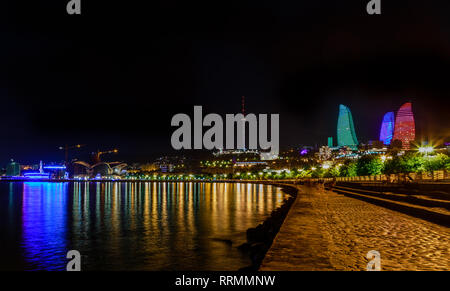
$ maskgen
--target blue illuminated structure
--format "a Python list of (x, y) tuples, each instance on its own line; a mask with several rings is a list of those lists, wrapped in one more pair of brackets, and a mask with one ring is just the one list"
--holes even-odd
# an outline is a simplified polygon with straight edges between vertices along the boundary
[(48, 166), (44, 167), (42, 161), (40, 161), (39, 172), (28, 172), (23, 174), (24, 177), (28, 179), (46, 180), (50, 179), (52, 173), (44, 172), (44, 169), (51, 170), (60, 169), (64, 169), (67, 167), (63, 166)]
[(390, 145), (391, 142), (393, 137), (394, 131), (395, 122), (394, 119), (395, 119), (394, 112), (389, 112), (384, 115), (384, 116), (381, 127), (380, 134), (380, 141), (381, 141), (386, 145)]
[(65, 170), (66, 168), (66, 166), (62, 165), (64, 166), (44, 166), (43, 169), (54, 170)]
[(41, 173), (32, 172), (28, 173), (24, 173), (23, 175), (25, 178), (32, 179), (50, 179), (50, 173)]

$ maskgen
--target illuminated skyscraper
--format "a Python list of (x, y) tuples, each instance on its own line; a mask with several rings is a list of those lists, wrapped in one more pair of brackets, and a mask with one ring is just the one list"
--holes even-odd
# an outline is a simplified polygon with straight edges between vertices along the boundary
[(393, 139), (402, 141), (402, 149), (410, 149), (410, 142), (415, 140), (415, 123), (413, 114), (412, 109), (412, 105), (409, 101), (401, 106), (397, 113), (395, 123), (394, 135)]
[(380, 141), (382, 141), (385, 145), (389, 145), (391, 142), (393, 137), (394, 129), (394, 123), (395, 125), (394, 118), (395, 120), (394, 112), (389, 112), (384, 115), (384, 116), (381, 127), (380, 134)]
[(328, 137), (328, 147), (331, 148), (333, 147), (333, 137)]
[(337, 129), (337, 143), (339, 147), (347, 146), (356, 150), (358, 143), (356, 136), (352, 115), (349, 108), (341, 104), (339, 108), (339, 113)]

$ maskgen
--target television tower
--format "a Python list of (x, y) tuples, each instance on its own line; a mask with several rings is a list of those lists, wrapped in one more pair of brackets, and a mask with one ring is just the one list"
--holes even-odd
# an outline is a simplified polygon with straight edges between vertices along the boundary
[(245, 144), (246, 139), (245, 138), (245, 120), (246, 122), (245, 115), (245, 96), (242, 96), (242, 116), (243, 114), (242, 123), (242, 134), (243, 148), (242, 146), (241, 150), (246, 151)]

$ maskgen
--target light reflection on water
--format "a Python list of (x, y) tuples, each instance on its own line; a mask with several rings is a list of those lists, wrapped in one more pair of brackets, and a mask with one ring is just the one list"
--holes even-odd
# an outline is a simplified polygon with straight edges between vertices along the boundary
[(24, 252), (24, 256), (33, 268), (47, 270), (57, 270), (64, 266), (67, 246), (66, 238), (67, 226), (67, 199), (68, 187), (67, 183), (51, 183), (27, 182), (23, 185), (22, 212), (22, 245)]
[[(73, 249), (81, 252), (83, 270), (235, 270), (250, 264), (249, 259), (235, 248), (245, 240), (245, 231), (263, 221), (273, 209), (279, 207), (286, 196), (279, 188), (266, 185), (234, 183), (150, 182), (44, 183), (18, 183), (0, 183), (0, 235), (7, 240), (6, 248), (11, 250), (6, 263), (2, 260), (0, 264), (1, 269), (13, 268), (35, 270), (65, 270), (67, 251)], [(228, 244), (225, 240), (231, 240), (233, 244)]]

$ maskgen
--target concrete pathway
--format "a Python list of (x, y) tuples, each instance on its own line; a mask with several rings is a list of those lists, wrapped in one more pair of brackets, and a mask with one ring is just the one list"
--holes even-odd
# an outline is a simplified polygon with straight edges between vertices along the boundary
[(381, 270), (450, 270), (450, 228), (434, 224), (430, 222), (335, 193), (314, 187), (300, 186), (300, 191), (285, 221), (272, 246), (259, 269), (263, 271), (277, 270), (365, 270), (368, 262), (365, 255), (372, 250), (378, 250), (381, 255)]

